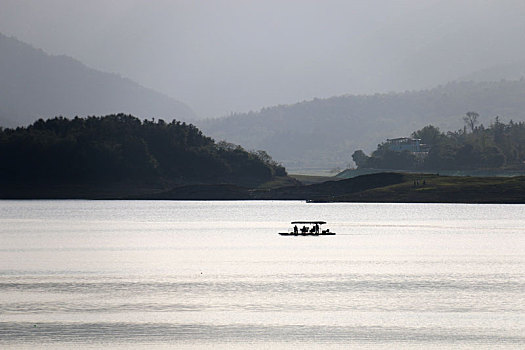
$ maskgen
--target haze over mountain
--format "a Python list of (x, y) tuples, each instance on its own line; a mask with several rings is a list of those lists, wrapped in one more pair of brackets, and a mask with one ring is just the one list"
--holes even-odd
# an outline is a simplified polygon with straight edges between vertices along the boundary
[(487, 68), (472, 72), (458, 78), (457, 81), (475, 81), (480, 82), (487, 81), (514, 80), (521, 79), (525, 78), (525, 60), (521, 60), (516, 62), (488, 67)]
[[(462, 114), (472, 110), (481, 114), (485, 123), (496, 115), (509, 119), (523, 118), (523, 82), (447, 84), (451, 81), (520, 79), (525, 58), (525, 2), (518, 0), (399, 0), (345, 1), (341, 0), (263, 1), (222, 0), (207, 2), (177, 0), (148, 2), (140, 0), (1, 0), (0, 5), (0, 32), (17, 37), (54, 55), (68, 55), (102, 71), (116, 73), (186, 102), (201, 117), (215, 117), (237, 113), (234, 117), (200, 124), (215, 138), (239, 143), (245, 147), (268, 150), (274, 158), (289, 166), (341, 166), (347, 163), (353, 150), (359, 148), (370, 151), (385, 138), (405, 135), (428, 124), (435, 124), (444, 130), (460, 128)], [(57, 112), (48, 110), (69, 102), (81, 83), (54, 92), (53, 78), (72, 83), (75, 79), (61, 77), (73, 68), (45, 69), (40, 73), (40, 62), (29, 62), (23, 73), (34, 80), (44, 73), (46, 83), (23, 82), (2, 92), (1, 114), (17, 117), (15, 110), (6, 104), (12, 101), (25, 108), (12, 94), (37, 91), (62, 97), (34, 99), (40, 103), (37, 115), (131, 113), (135, 115), (167, 119), (160, 103), (143, 90), (136, 90), (136, 103), (148, 99), (146, 112), (121, 108), (97, 110), (103, 105), (87, 98), (118, 101), (102, 88), (114, 84), (108, 91), (115, 92), (123, 79), (111, 74), (112, 83), (81, 82), (92, 89), (75, 104)], [(59, 61), (65, 66), (89, 69), (64, 57), (46, 56), (48, 60)]]
[(216, 117), (234, 112), (256, 111), (264, 107), (347, 94), (355, 95), (428, 89), (480, 70), (525, 59), (525, 2), (521, 0), (372, 0), (368, 1), (320, 0), (285, 1), (279, 0), (251, 1), (226, 0), (208, 1), (164, 0), (154, 1), (132, 0), (1, 0), (0, 5), (0, 31), (56, 55), (65, 54), (99, 70), (117, 73), (185, 102), (202, 117)]
[(427, 90), (397, 93), (366, 95), (350, 95), (309, 101), (291, 105), (283, 105), (263, 109), (259, 112), (234, 114), (228, 117), (204, 121), (198, 123), (204, 132), (218, 140), (223, 139), (240, 144), (249, 149), (264, 149), (276, 160), (281, 162), (290, 170), (312, 167), (329, 168), (337, 166), (344, 167), (351, 161), (351, 153), (359, 148), (369, 153), (388, 138), (409, 136), (412, 131), (420, 129), (429, 124), (440, 127), (442, 131), (452, 131), (463, 127), (463, 117), (467, 111), (474, 111), (480, 114), (480, 122), (488, 125), (494, 121), (495, 116), (500, 116), (502, 121), (525, 121), (525, 79), (513, 81), (485, 82), (468, 82), (452, 83)]
[(130, 113), (142, 117), (184, 120), (195, 120), (195, 115), (188, 106), (169, 97), (114, 74), (106, 73), (89, 68), (78, 61), (66, 56), (53, 56), (15, 39), (0, 34), (0, 126), (7, 127), (26, 125), (41, 117), (46, 118), (60, 115), (69, 117), (115, 113)]

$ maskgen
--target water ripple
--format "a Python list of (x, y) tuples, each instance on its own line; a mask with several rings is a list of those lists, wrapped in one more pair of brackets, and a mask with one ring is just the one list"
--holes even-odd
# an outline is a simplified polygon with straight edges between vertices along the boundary
[(8, 323), (0, 322), (0, 343), (9, 343), (70, 342), (74, 343), (97, 342), (118, 342), (129, 343), (149, 341), (170, 342), (207, 342), (211, 341), (222, 342), (301, 342), (332, 343), (350, 343), (355, 342), (375, 344), (384, 343), (424, 343), (461, 344), (490, 344), (523, 345), (525, 341), (525, 334), (510, 335), (498, 333), (497, 329), (485, 328), (434, 328), (362, 326), (352, 327), (333, 326), (273, 325), (260, 325), (246, 324), (224, 325), (150, 323), (143, 324), (102, 322), (98, 323)]

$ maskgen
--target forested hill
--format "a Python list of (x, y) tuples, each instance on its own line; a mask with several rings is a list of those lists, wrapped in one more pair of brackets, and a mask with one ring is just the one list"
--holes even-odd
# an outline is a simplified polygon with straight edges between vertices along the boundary
[(434, 126), (430, 125), (412, 133), (411, 136), (420, 140), (428, 150), (428, 154), (424, 153), (422, 157), (408, 151), (400, 152), (393, 151), (388, 143), (379, 144), (376, 150), (369, 157), (359, 150), (352, 155), (359, 168), (388, 169), (398, 169), (408, 171), (440, 172), (445, 171), (479, 171), (494, 172), (498, 170), (515, 171), (521, 173), (525, 172), (525, 122), (517, 122), (511, 121), (507, 124), (501, 122), (497, 116), (494, 122), (487, 126), (477, 125), (477, 114), (470, 112), (466, 118), (470, 123), (470, 129), (465, 128), (457, 131), (444, 133)]
[(216, 143), (192, 125), (179, 122), (144, 121), (129, 115), (120, 114), (99, 117), (39, 120), (30, 126), (16, 129), (0, 129), (0, 192), (12, 186), (20, 186), (24, 188), (43, 188), (49, 186), (60, 186), (107, 187), (123, 185), (164, 189), (181, 184), (212, 183), (226, 183), (248, 186), (256, 186), (272, 179), (277, 175), (286, 176), (285, 169), (275, 163), (264, 151), (248, 152), (239, 146), (223, 143)]
[(59, 115), (67, 117), (94, 115), (103, 115), (113, 113), (130, 113), (140, 117), (159, 117), (169, 120), (175, 119), (189, 121), (195, 119), (195, 115), (188, 106), (169, 97), (114, 74), (105, 73), (92, 69), (69, 57), (48, 55), (43, 51), (9, 37), (0, 34), (0, 126), (7, 127), (24, 126), (41, 118), (47, 118)]
[(278, 161), (282, 162), (287, 168), (302, 167), (325, 167), (344, 166), (350, 162), (352, 153), (356, 148), (370, 152), (385, 139), (406, 136), (428, 124), (432, 124), (445, 130), (456, 130), (463, 127), (462, 116), (469, 111), (479, 112), (481, 122), (487, 124), (498, 115), (507, 121), (511, 119), (518, 121), (525, 120), (525, 80), (514, 81), (452, 83), (429, 90), (412, 92), (381, 94), (362, 96), (344, 96), (325, 99), (317, 99), (292, 105), (265, 108), (260, 111), (234, 115), (214, 120), (210, 120), (197, 124), (211, 137), (240, 144), (250, 149), (264, 149)]

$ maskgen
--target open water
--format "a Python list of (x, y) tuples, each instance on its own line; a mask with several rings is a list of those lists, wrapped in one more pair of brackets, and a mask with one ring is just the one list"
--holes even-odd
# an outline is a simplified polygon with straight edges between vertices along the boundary
[[(0, 201), (0, 347), (5, 348), (203, 348), (244, 349), (248, 348), (419, 349), (525, 349), (525, 205), (399, 204), (310, 204), (292, 201)], [(324, 219), (337, 236), (315, 237), (281, 237), (276, 233), (288, 228), (291, 220)]]

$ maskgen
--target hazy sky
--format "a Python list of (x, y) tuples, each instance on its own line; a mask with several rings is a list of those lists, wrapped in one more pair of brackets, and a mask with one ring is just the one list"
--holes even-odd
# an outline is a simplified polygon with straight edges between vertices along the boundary
[(52, 54), (66, 54), (100, 70), (118, 73), (189, 104), (201, 117), (214, 117), (234, 112), (241, 112), (284, 103), (293, 103), (313, 98), (345, 94), (358, 94), (432, 87), (482, 68), (525, 59), (525, 1), (521, 0), (390, 0), (317, 0), (206, 0), (0, 0), (0, 32), (12, 36)]

